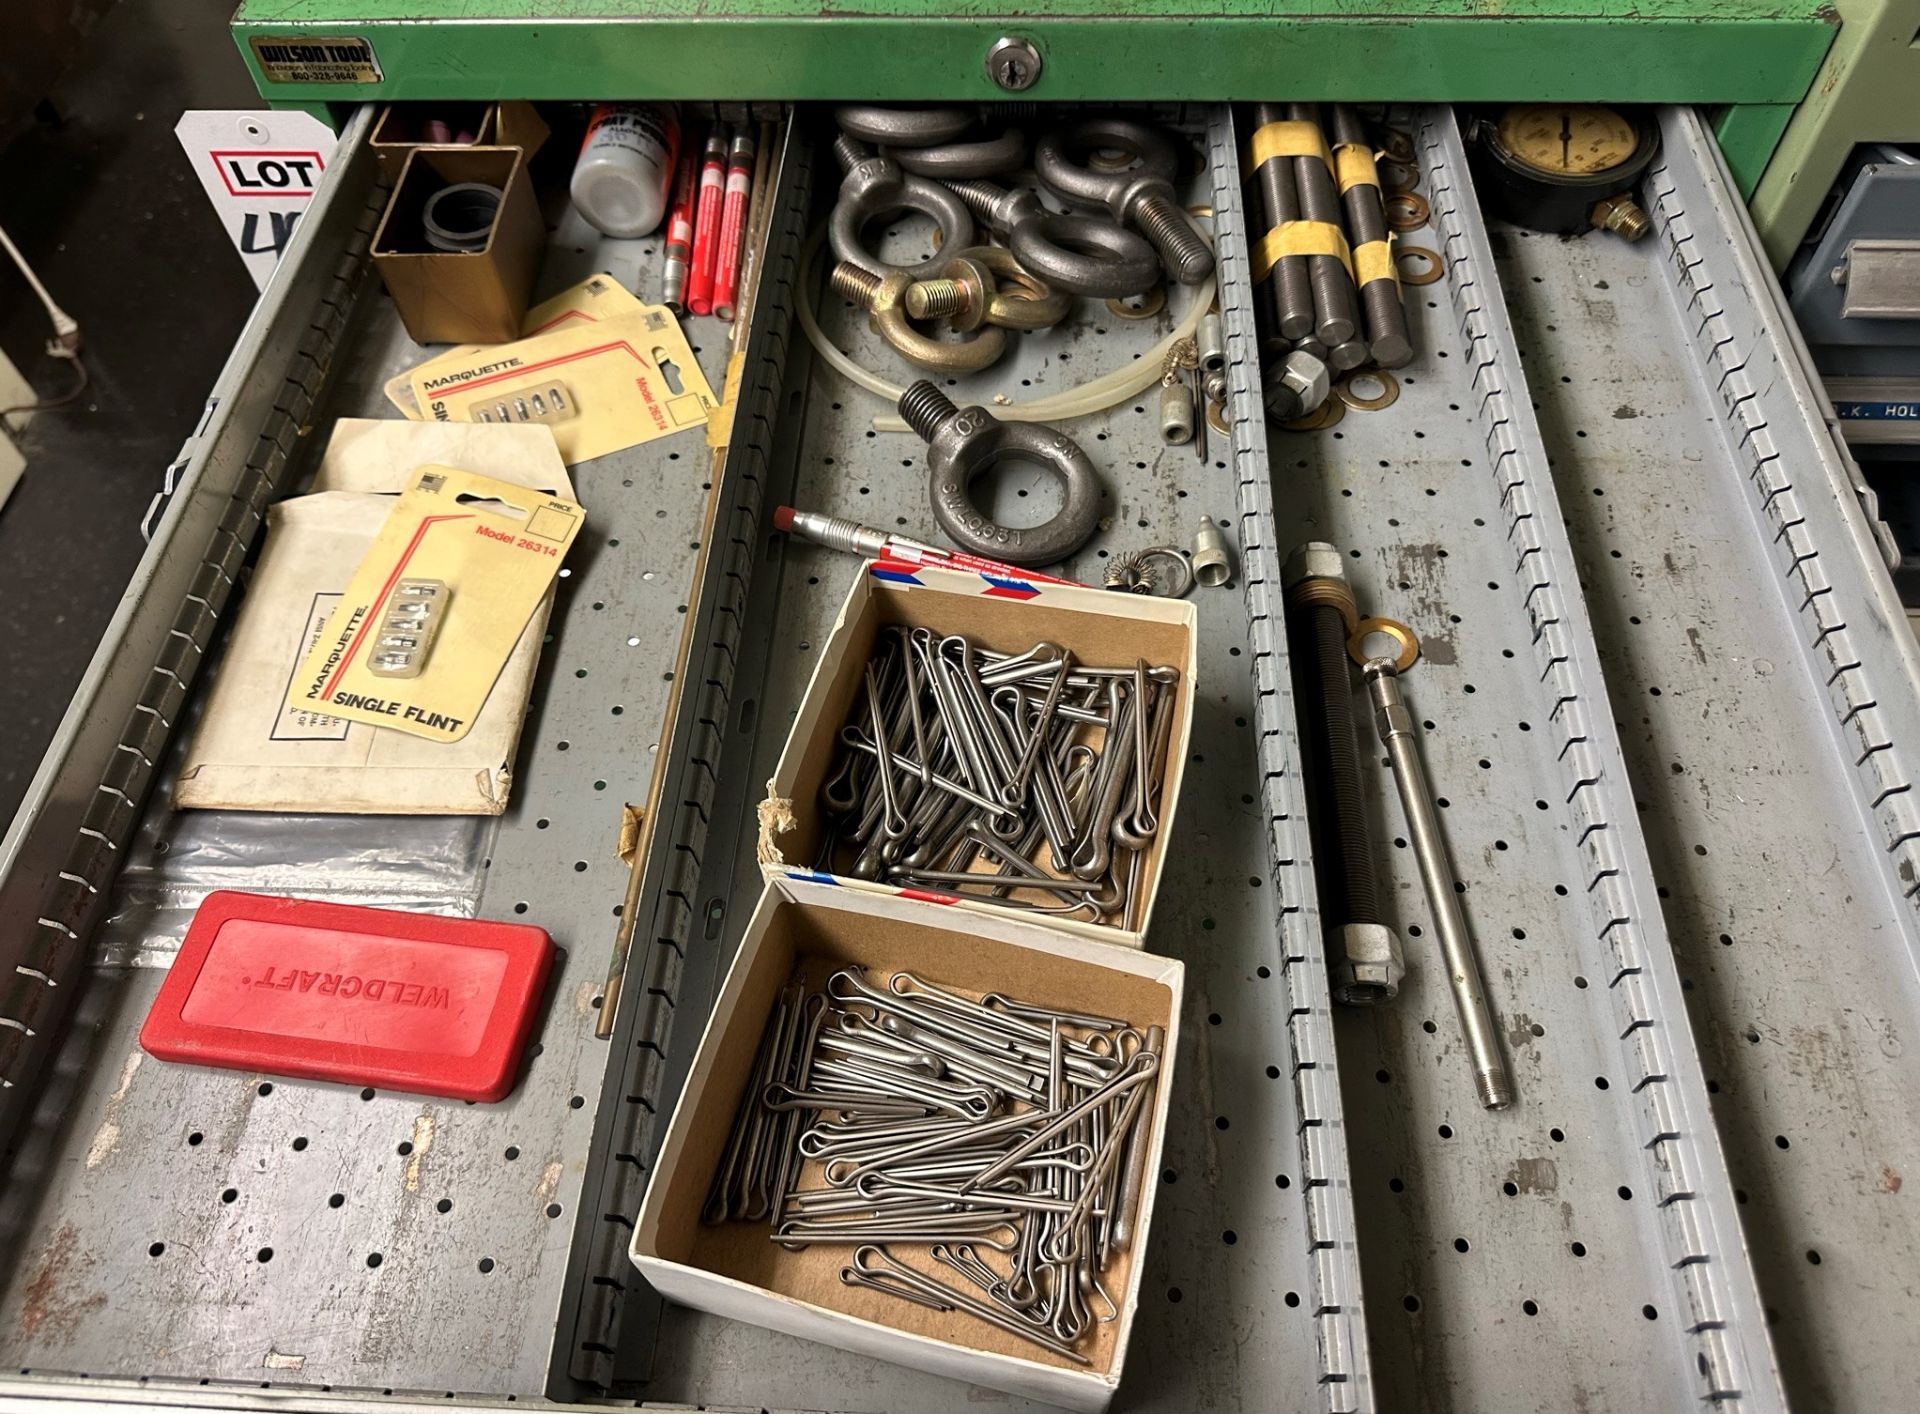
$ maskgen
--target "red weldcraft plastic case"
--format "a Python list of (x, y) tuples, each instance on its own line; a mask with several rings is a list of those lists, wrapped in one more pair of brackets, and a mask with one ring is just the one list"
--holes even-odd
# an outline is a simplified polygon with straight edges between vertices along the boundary
[(235, 1068), (478, 1101), (497, 1101), (512, 1091), (555, 951), (547, 931), (533, 926), (443, 917), (225, 891), (210, 894), (202, 904), (141, 1031), (142, 1048), (162, 1060)]

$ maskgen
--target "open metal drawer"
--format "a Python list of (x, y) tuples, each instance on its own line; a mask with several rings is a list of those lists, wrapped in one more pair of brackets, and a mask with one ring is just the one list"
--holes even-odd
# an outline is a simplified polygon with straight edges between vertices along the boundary
[[(1657, 250), (1524, 239), (1482, 221), (1448, 109), (1411, 113), (1447, 276), (1409, 300), (1420, 353), (1396, 406), (1312, 435), (1268, 432), (1259, 409), (1236, 135), (1222, 108), (1182, 115), (1204, 157), (1188, 198), (1212, 206), (1232, 358), (1231, 445), (1171, 450), (1132, 403), (1072, 425), (1108, 478), (1112, 518), (1070, 570), (1093, 580), (1107, 554), (1187, 538), (1202, 513), (1238, 530), (1243, 572), (1230, 589), (1197, 591), (1203, 646), (1191, 784), (1152, 944), (1189, 962), (1188, 1038), (1125, 1408), (1261, 1408), (1785, 1407), (1761, 1293), (1844, 1325), (1834, 1294), (1785, 1271), (1786, 1221), (1747, 1234), (1707, 1094), (1741, 1070), (1713, 1041), (1746, 1015), (1697, 1005), (1709, 1061), (1695, 1047), (1687, 1006), (1804, 982), (1800, 948), (1755, 949), (1729, 991), (1700, 988), (1698, 921), (1755, 881), (1731, 871), (1742, 846), (1819, 836), (1810, 807), (1842, 809), (1854, 921), (1898, 933), (1857, 988), (1826, 980), (1838, 1009), (1876, 982), (1896, 1024), (1912, 1012), (1912, 911), (1869, 825), (1889, 801), (1850, 773), (1845, 726), (1785, 592), (1729, 576), (1695, 592), (1773, 652), (1768, 702), (1801, 758), (1793, 819), (1688, 822), (1665, 773), (1669, 748), (1702, 780), (1722, 779), (1726, 725), (1617, 730), (1641, 675), (1683, 670), (1684, 634), (1618, 647), (1623, 585), (1595, 557), (1601, 503), (1623, 565), (1686, 521), (1586, 493), (1597, 335), (1563, 316), (1594, 260), (1611, 269), (1622, 342), (1671, 376), (1634, 406), (1697, 419), (1703, 505), (1751, 578), (1779, 551), (1760, 509), (1735, 517), (1752, 438), (1718, 428), (1761, 409), (1778, 439), (1804, 438), (1834, 566), (1832, 599), (1864, 626), (1885, 607), (1831, 441), (1794, 383), (1794, 352), (1770, 306), (1741, 324), (1742, 368), (1780, 367), (1748, 397), (1721, 398), (1724, 341), (1696, 318), (1688, 239), (1734, 260), (1750, 238), (1694, 115), (1669, 113)], [(784, 147), (730, 448), (712, 459), (686, 438), (585, 467), (578, 478), (596, 544), (570, 563), (508, 814), (461, 841), (471, 878), (461, 906), (500, 916), (524, 902), (568, 950), (527, 1080), (503, 1107), (469, 1107), (140, 1062), (134, 1039), (159, 971), (98, 954), (127, 868), (151, 869), (173, 823), (142, 800), (191, 685), (179, 659), (216, 647), (219, 615), (267, 500), (296, 484), (308, 431), (339, 415), (380, 415), (380, 381), (416, 358), (363, 260), (376, 194), (360, 121), (225, 376), (187, 474), (56, 750), (0, 855), (0, 935), (17, 979), (0, 1013), (26, 1019), (19, 987), (71, 986), (78, 1023), (9, 1040), (6, 1102), (36, 1098), (8, 1172), (0, 1324), (9, 1395), (202, 1403), (425, 1397), (437, 1405), (615, 1396), (685, 1407), (962, 1409), (980, 1392), (657, 1302), (620, 1259), (650, 1153), (758, 885), (751, 812), (854, 562), (768, 533), (780, 501), (918, 528), (927, 519), (918, 447), (867, 429), (880, 404), (812, 360), (792, 318), (804, 243), (825, 187), (804, 135)], [(1304, 538), (1338, 540), (1367, 603), (1416, 622), (1430, 653), (1408, 684), (1515, 1064), (1519, 1105), (1491, 1116), (1473, 1102), (1408, 850), (1387, 847), (1392, 919), (1408, 935), (1413, 972), (1393, 1009), (1336, 1016), (1329, 1009), (1296, 760), (1277, 560)], [(623, 883), (610, 851), (618, 801), (646, 797), (657, 728), (667, 754), (634, 967), (612, 1046), (594, 1042), (590, 1012)], [(1035, 338), (958, 394), (1033, 396), (1127, 362), (1165, 327), (1109, 321)], [(1893, 1388), (1895, 1314), (1851, 1333), (1852, 1386), (1813, 1354), (1785, 1363), (1793, 1395)], [(555, 230), (547, 287), (600, 268), (652, 289), (656, 243), (598, 243), (569, 217)], [(1895, 729), (1916, 711), (1911, 654), (1882, 633), (1854, 649)], [(1835, 1099), (1829, 1124), (1861, 1130), (1895, 1095), (1896, 1069)], [(1822, 927), (1825, 904), (1778, 875), (1760, 883), (1787, 917)], [(826, 330), (870, 366), (887, 362), (845, 309), (827, 309)], [(1386, 771), (1368, 783), (1378, 839), (1400, 831)], [(1804, 1201), (1841, 1168), (1838, 1155), (1782, 1177)], [(996, 495), (1044, 513), (1049, 487), (1003, 474)], [(1710, 854), (1649, 864), (1647, 837), (1708, 844)], [(1727, 1143), (1753, 1163), (1748, 1107)], [(700, 357), (716, 386), (727, 355), (714, 338)], [(1656, 420), (1624, 424), (1661, 450)]]

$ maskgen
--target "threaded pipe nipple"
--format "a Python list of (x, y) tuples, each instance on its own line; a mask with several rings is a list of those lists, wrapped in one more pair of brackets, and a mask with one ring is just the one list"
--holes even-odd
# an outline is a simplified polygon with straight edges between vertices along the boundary
[(905, 391), (898, 404), (898, 412), (911, 429), (925, 441), (930, 443), (942, 425), (958, 413), (958, 409), (946, 395), (931, 382), (923, 379), (916, 382)]

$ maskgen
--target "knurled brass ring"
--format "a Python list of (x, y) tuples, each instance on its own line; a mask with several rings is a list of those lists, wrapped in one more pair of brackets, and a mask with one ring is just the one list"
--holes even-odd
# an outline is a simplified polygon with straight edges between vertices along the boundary
[(1303, 417), (1280, 423), (1284, 431), (1311, 432), (1329, 429), (1341, 421), (1345, 414), (1346, 408), (1338, 398), (1329, 397), (1317, 410)]
[[(1398, 275), (1402, 285), (1423, 286), (1437, 281), (1444, 272), (1444, 265), (1438, 253), (1429, 248), (1411, 245), (1397, 245), (1394, 252)], [(1409, 274), (1400, 264), (1410, 259), (1425, 262), (1425, 268), (1417, 274)]]
[(1351, 588), (1344, 580), (1328, 577), (1313, 576), (1299, 581), (1286, 590), (1286, 601), (1291, 606), (1327, 606), (1335, 608), (1340, 614), (1350, 637), (1359, 623), (1357, 607)]
[(1421, 656), (1418, 637), (1410, 627), (1398, 621), (1378, 616), (1365, 618), (1351, 628), (1347, 642), (1348, 653), (1362, 668), (1374, 658), (1386, 655), (1366, 653), (1365, 644), (1370, 637), (1384, 636), (1395, 644), (1394, 664), (1396, 673), (1406, 673)]
[(1396, 232), (1405, 232), (1425, 226), (1429, 223), (1431, 210), (1429, 201), (1415, 192), (1409, 190), (1395, 192), (1384, 197), (1383, 203), (1385, 219), (1389, 227)]
[(1209, 204), (1196, 204), (1186, 208), (1189, 215), (1199, 219), (1211, 219), (1215, 214), (1213, 206)]
[(1141, 321), (1154, 318), (1166, 307), (1166, 293), (1164, 285), (1157, 284), (1142, 292), (1140, 306), (1129, 306), (1119, 298), (1108, 298), (1105, 303), (1109, 311), (1117, 317), (1124, 320)]
[[(1385, 369), (1364, 368), (1352, 370), (1341, 376), (1334, 386), (1334, 393), (1339, 402), (1358, 411), (1371, 411), (1380, 410), (1393, 404), (1399, 396), (1399, 382)], [(1354, 384), (1363, 380), (1372, 380), (1380, 385), (1381, 392), (1369, 398), (1354, 391)]]

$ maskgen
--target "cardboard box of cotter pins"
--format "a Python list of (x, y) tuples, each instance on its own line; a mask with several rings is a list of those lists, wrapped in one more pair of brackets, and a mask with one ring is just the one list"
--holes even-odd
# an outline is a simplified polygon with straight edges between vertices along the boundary
[[(1175, 823), (1191, 731), (1195, 689), (1196, 610), (1185, 600), (1122, 594), (878, 560), (863, 567), (824, 645), (761, 810), (758, 851), (764, 875), (828, 882), (861, 891), (935, 899), (975, 914), (1005, 915), (1009, 907), (925, 883), (891, 882), (884, 871), (869, 868), (860, 878), (849, 867), (856, 852), (834, 838), (834, 824), (821, 800), (822, 787), (843, 763), (843, 728), (866, 698), (865, 668), (891, 626), (926, 627), (937, 640), (961, 634), (979, 651), (1021, 656), (1041, 642), (1067, 649), (1077, 667), (1132, 670), (1137, 662), (1178, 670), (1170, 732), (1163, 743), (1149, 743), (1160, 774), (1156, 829), (1140, 857), (1127, 905), (1098, 919), (1033, 911), (1034, 921), (1087, 938), (1138, 948), (1143, 947)], [(1014, 889), (1011, 899), (1037, 907), (1059, 904), (1063, 896), (1034, 889)], [(1044, 839), (1030, 858), (1061, 874)], [(970, 867), (973, 872), (1000, 867), (992, 854), (984, 850)], [(1102, 728), (1086, 726), (1081, 739), (1104, 749)]]
[[(1184, 966), (1179, 961), (1089, 941), (1006, 909), (968, 913), (926, 900), (776, 876), (762, 896), (720, 992), (669, 1126), (631, 1237), (630, 1258), (661, 1294), (682, 1304), (918, 1369), (1092, 1414), (1105, 1409), (1118, 1387), (1140, 1298), (1179, 1035)], [(1101, 1211), (1084, 1239), (1106, 1258), (1070, 1354), (1030, 1341), (943, 1298), (914, 1300), (847, 1277), (894, 1263), (984, 1306), (991, 1299), (937, 1257), (933, 1242), (879, 1236), (859, 1245), (837, 1239), (804, 1246), (774, 1239), (797, 1231), (782, 1218), (796, 1198), (823, 1193), (830, 1181), (819, 1160), (796, 1161), (786, 1188), (790, 1201), (753, 1219), (709, 1209), (715, 1178), (737, 1153), (731, 1137), (742, 1100), (766, 1080), (760, 1045), (786, 1007), (813, 1015), (796, 997), (849, 996), (849, 975), (888, 993), (940, 997), (964, 1020), (970, 1004), (1032, 1008), (1126, 1022), (1134, 1041), (1112, 1040), (1114, 1055), (1138, 1065), (1143, 1051), (1157, 1045), (1158, 1069), (1135, 1087), (1139, 1109)], [(1009, 1240), (983, 1235), (955, 1240), (981, 1271), (1010, 1276)], [(1084, 1166), (1089, 1186), (1100, 1181), (1098, 1129), (1086, 1143), (1050, 1150)], [(1057, 1193), (1043, 1170), (1061, 1160), (1042, 1157), (1014, 1192)], [(802, 1109), (787, 1138), (818, 1121), (829, 1131), (846, 1116)], [(1101, 1235), (1118, 1213), (1126, 1227), (1110, 1247)], [(1064, 1033), (1052, 1022), (1038, 1036)]]

